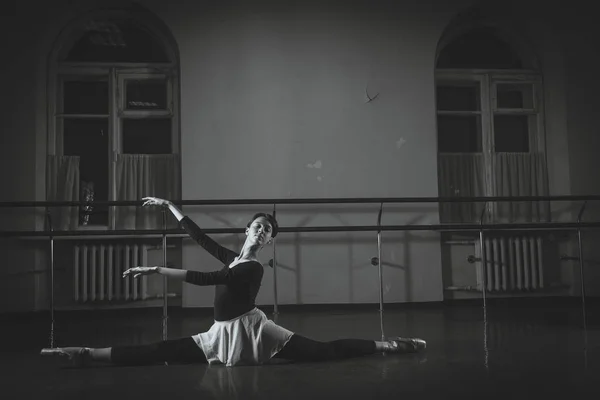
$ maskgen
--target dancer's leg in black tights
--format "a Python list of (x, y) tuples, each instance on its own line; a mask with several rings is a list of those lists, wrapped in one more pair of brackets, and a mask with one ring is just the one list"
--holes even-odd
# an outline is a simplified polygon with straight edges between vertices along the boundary
[[(144, 365), (165, 363), (207, 363), (205, 354), (191, 337), (171, 340), (146, 345), (118, 346), (103, 348), (93, 348), (71, 347), (61, 348), (60, 351), (80, 359), (85, 365), (89, 362), (109, 363), (119, 365)], [(395, 340), (383, 342), (359, 339), (341, 339), (328, 342), (320, 342), (294, 333), (282, 350), (273, 357), (295, 361), (325, 361), (364, 356), (382, 352), (414, 352), (418, 349), (414, 343)]]
[(378, 352), (376, 342), (372, 340), (354, 339), (342, 339), (326, 342), (322, 342), (307, 338), (295, 333), (281, 351), (277, 353), (274, 357), (296, 361), (324, 361), (364, 356), (374, 354)]
[(121, 346), (115, 346), (111, 348), (111, 352), (110, 359), (111, 363), (119, 365), (145, 365), (162, 363), (166, 362), (171, 363), (207, 363), (205, 355), (201, 349), (191, 337), (171, 340), (145, 345)]

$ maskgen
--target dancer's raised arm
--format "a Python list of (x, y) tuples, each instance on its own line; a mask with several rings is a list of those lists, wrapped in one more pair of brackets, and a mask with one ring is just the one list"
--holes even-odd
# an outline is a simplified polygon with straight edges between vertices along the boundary
[(149, 206), (153, 205), (158, 206), (167, 207), (179, 221), (182, 228), (187, 232), (190, 237), (216, 258), (226, 265), (230, 264), (239, 254), (222, 246), (204, 233), (199, 226), (188, 217), (183, 215), (183, 213), (169, 200), (153, 197), (146, 197), (141, 200), (144, 200), (143, 206)]

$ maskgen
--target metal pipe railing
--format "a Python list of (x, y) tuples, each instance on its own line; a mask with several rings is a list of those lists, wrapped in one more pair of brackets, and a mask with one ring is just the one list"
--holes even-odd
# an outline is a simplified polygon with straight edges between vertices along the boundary
[(49, 344), (50, 348), (54, 348), (54, 342), (55, 322), (54, 313), (55, 309), (54, 302), (55, 297), (54, 294), (54, 279), (55, 275), (54, 258), (54, 239), (52, 234), (53, 230), (52, 218), (49, 210), (46, 210), (46, 218), (50, 235), (49, 239), (50, 245), (50, 261), (51, 289), (51, 307), (50, 305), (51, 318), (50, 337)]
[[(277, 269), (276, 246), (276, 241), (274, 237), (273, 242), (273, 256), (271, 266), (273, 270), (273, 286), (274, 304), (274, 308), (273, 315), (274, 313), (274, 318), (276, 321), (279, 314), (278, 309), (278, 302), (277, 279)], [(273, 217), (276, 218), (276, 206), (274, 203), (273, 208)]]
[[(168, 298), (167, 294), (168, 290), (168, 281), (167, 276), (163, 276), (163, 305), (162, 328), (162, 336), (165, 342), (168, 338)], [(163, 266), (166, 267), (167, 265), (167, 237), (166, 233), (163, 233), (162, 238), (162, 244)], [(162, 209), (162, 216), (163, 230), (166, 231), (167, 225), (167, 220), (166, 209), (164, 206)]]
[[(383, 275), (381, 257), (381, 248), (382, 242), (381, 233), (381, 229), (377, 230), (377, 244), (378, 256), (377, 260), (379, 277), (379, 289), (380, 317), (380, 321), (381, 337), (383, 342), (385, 339), (383, 313), (384, 312), (383, 307), (384, 302), (383, 299)], [(383, 203), (381, 203), (378, 215), (377, 222), (377, 227), (381, 228), (381, 222), (383, 210)]]
[[(584, 259), (582, 249), (582, 242), (581, 229), (579, 226), (577, 229), (579, 260), (581, 287), (582, 311), (583, 326), (584, 338), (584, 367), (587, 368), (587, 349), (588, 345), (587, 328), (586, 298), (585, 284), (584, 273)], [(577, 222), (580, 223), (588, 201), (584, 201), (578, 213)]]
[[(489, 196), (467, 197), (391, 197), (369, 198), (301, 198), (291, 199), (287, 198), (275, 199), (222, 199), (200, 200), (171, 200), (174, 204), (183, 206), (188, 205), (265, 205), (300, 204), (304, 205), (313, 204), (367, 204), (390, 203), (444, 203), (503, 202), (554, 201), (600, 201), (600, 195), (559, 195), (555, 196)], [(94, 205), (101, 206), (141, 206), (143, 201), (132, 200), (108, 201), (96, 200), (92, 203), (76, 201), (24, 201), (0, 202), (0, 207), (45, 207)]]
[[(482, 286), (483, 313), (484, 333), (483, 337), (484, 341), (484, 365), (487, 371), (489, 369), (489, 365), (488, 361), (489, 357), (489, 353), (487, 340), (488, 336), (487, 311), (487, 294), (486, 296), (487, 288), (487, 270), (488, 266), (486, 260), (484, 236), (484, 230), (480, 228), (479, 233), (480, 250), (482, 262), (481, 264)], [(484, 203), (479, 220), (480, 227), (483, 226), (483, 222), (488, 202)]]
[[(342, 232), (348, 232), (407, 231), (467, 232), (495, 231), (569, 231), (578, 229), (590, 229), (600, 227), (600, 221), (595, 222), (555, 222), (533, 223), (493, 224), (426, 224), (404, 225), (388, 225), (326, 226), (304, 227), (281, 227), (278, 232), (282, 233)], [(56, 239), (63, 237), (96, 236), (108, 236), (113, 237), (117, 236), (158, 237), (162, 237), (163, 233), (170, 237), (187, 237), (183, 230), (175, 229), (164, 230), (160, 229), (150, 229), (144, 230), (132, 229), (130, 230), (71, 230), (53, 231), (52, 236)], [(0, 231), (0, 237), (50, 237), (49, 231), (13, 231)], [(239, 234), (245, 231), (241, 228), (202, 228), (206, 234)]]

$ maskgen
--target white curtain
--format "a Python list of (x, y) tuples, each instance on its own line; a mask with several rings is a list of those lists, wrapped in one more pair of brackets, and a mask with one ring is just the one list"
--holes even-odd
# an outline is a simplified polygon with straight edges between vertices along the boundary
[[(438, 154), (438, 185), (440, 197), (477, 197), (485, 195), (485, 172), (483, 154)], [(469, 202), (461, 202), (457, 203), (440, 203), (440, 219), (442, 223), (458, 223), (477, 222), (482, 208), (484, 204)]]
[[(548, 185), (546, 164), (544, 155), (537, 153), (496, 153), (491, 155), (492, 185), (492, 196), (543, 196), (548, 195)], [(482, 154), (438, 154), (438, 184), (440, 197), (470, 197), (485, 196), (485, 161)], [(491, 215), (487, 214), (485, 218), (486, 222), (538, 222), (549, 221), (550, 211), (548, 202), (500, 202), (493, 205)], [(478, 223), (483, 203), (446, 203), (440, 205), (440, 218), (442, 223)]]
[[(179, 156), (174, 154), (158, 155), (118, 154), (116, 162), (116, 200), (129, 200), (140, 201), (143, 197), (152, 196), (178, 201), (180, 192), (180, 167)], [(110, 221), (114, 221), (113, 229), (162, 229), (162, 211), (156, 207), (126, 206), (118, 206), (110, 208)], [(167, 217), (167, 228), (177, 228), (177, 222), (168, 212)]]
[[(80, 161), (80, 156), (65, 156), (47, 155), (46, 182), (46, 197), (47, 201), (79, 201), (79, 191), (80, 171), (79, 167)], [(76, 230), (79, 224), (79, 207), (51, 207), (50, 212), (52, 220), (53, 229), (58, 230)]]
[[(492, 183), (494, 194), (498, 196), (545, 196), (549, 195), (546, 162), (544, 154), (536, 153), (497, 153), (492, 155), (492, 163), (493, 179)], [(508, 223), (513, 222), (545, 222), (550, 220), (550, 211), (549, 202), (545, 201), (533, 202), (529, 201), (521, 202), (497, 202), (494, 211), (494, 222)]]

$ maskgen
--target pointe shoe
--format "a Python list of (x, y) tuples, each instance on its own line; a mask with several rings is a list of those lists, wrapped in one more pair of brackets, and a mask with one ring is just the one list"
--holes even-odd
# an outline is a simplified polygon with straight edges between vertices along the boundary
[(396, 337), (389, 340), (394, 349), (385, 352), (392, 353), (410, 353), (419, 352), (426, 349), (426, 341), (422, 339), (416, 338), (410, 338)]
[(45, 348), (41, 350), (40, 355), (44, 357), (57, 357), (66, 362), (70, 366), (79, 368), (87, 366), (91, 364), (91, 349), (83, 347), (75, 347), (73, 348)]

